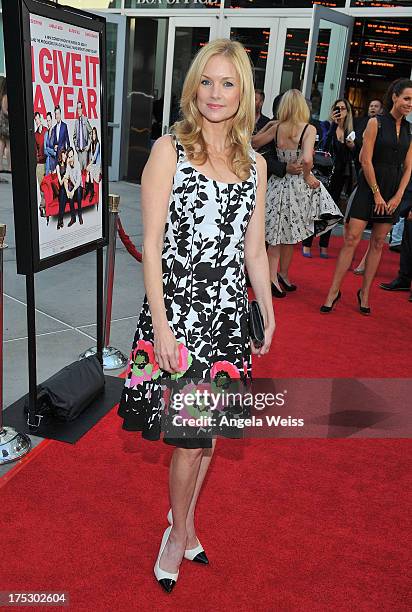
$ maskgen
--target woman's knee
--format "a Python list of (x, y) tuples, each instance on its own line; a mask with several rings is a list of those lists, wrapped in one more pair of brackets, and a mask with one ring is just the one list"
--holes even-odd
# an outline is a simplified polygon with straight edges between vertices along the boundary
[(345, 233), (344, 237), (345, 245), (349, 247), (354, 248), (358, 245), (361, 239), (362, 233), (360, 232), (356, 232), (348, 228)]
[(190, 449), (177, 447), (176, 450), (177, 455), (189, 465), (195, 465), (201, 458), (203, 454), (203, 448), (198, 448)]
[(381, 251), (385, 243), (386, 238), (386, 234), (385, 236), (371, 236), (370, 241), (371, 248), (376, 251)]

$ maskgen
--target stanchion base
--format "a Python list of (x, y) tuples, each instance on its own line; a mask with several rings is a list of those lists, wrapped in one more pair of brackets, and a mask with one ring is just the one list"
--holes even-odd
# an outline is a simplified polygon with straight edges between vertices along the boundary
[(25, 434), (21, 434), (11, 427), (5, 426), (0, 432), (0, 465), (16, 461), (20, 459), (30, 451), (31, 447), (31, 439)]
[[(110, 346), (103, 348), (103, 370), (111, 370), (120, 369), (124, 367), (127, 363), (127, 359), (123, 353), (118, 349)], [(80, 360), (84, 358), (88, 357), (97, 353), (97, 347), (91, 347), (79, 356)]]

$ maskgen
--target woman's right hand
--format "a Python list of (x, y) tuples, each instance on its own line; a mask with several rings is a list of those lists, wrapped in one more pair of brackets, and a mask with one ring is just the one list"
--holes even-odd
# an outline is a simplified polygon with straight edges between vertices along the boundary
[(170, 373), (175, 373), (179, 372), (179, 353), (178, 342), (168, 324), (154, 331), (154, 351), (156, 360), (161, 369)]
[(386, 203), (382, 197), (381, 193), (379, 191), (374, 194), (375, 207), (374, 205), (374, 212), (379, 215), (381, 215), (385, 214), (386, 210)]
[(307, 185), (312, 189), (317, 189), (320, 185), (320, 181), (314, 177), (315, 176), (311, 174), (310, 176), (304, 179)]

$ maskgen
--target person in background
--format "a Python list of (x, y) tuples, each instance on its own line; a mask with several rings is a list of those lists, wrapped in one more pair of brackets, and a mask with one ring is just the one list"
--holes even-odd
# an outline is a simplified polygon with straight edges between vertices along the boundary
[(366, 115), (361, 117), (356, 118), (354, 122), (354, 128), (356, 136), (356, 141), (360, 143), (360, 147), (362, 144), (363, 134), (370, 118), (380, 115), (384, 112), (384, 108), (383, 103), (380, 99), (374, 99), (370, 101), (368, 107), (368, 111)]
[(358, 290), (357, 297), (360, 314), (370, 315), (369, 292), (379, 264), (385, 239), (392, 226), (397, 220), (401, 202), (411, 177), (412, 161), (412, 145), (410, 127), (406, 117), (412, 110), (412, 81), (408, 79), (397, 79), (388, 89), (386, 103), (387, 113), (370, 119), (364, 134), (364, 140), (360, 158), (362, 169), (355, 194), (346, 220), (347, 224), (344, 236), (344, 245), (339, 254), (333, 279), (325, 301), (320, 310), (324, 313), (329, 313), (341, 296), (340, 287), (344, 277), (352, 261), (355, 250), (361, 239), (364, 230), (368, 223), (372, 221), (372, 230), (369, 249), (366, 260), (362, 288)]
[[(321, 233), (338, 222), (342, 215), (325, 188), (311, 173), (316, 133), (316, 128), (309, 124), (310, 115), (308, 106), (300, 90), (292, 89), (283, 94), (278, 111), (279, 121), (273, 123), (260, 140), (262, 145), (274, 140), (279, 160), (288, 163), (300, 161), (303, 167), (302, 175), (294, 175), (286, 174), (282, 179), (274, 175), (269, 178), (266, 199), (266, 240), (269, 245), (268, 254), (273, 297), (285, 297), (285, 292), (296, 291), (296, 285), (290, 283), (288, 274), (293, 255), (293, 245), (311, 235)], [(278, 273), (279, 260), (280, 268)]]
[[(412, 179), (407, 189), (401, 205), (401, 217), (404, 221), (404, 226), (401, 244), (400, 257), (400, 266), (398, 276), (392, 281), (388, 283), (381, 283), (380, 287), (387, 291), (410, 291), (412, 279)], [(412, 292), (408, 300), (412, 302)]]
[(93, 127), (92, 129), (89, 153), (89, 162), (87, 166), (87, 171), (85, 187), (85, 199), (90, 192), (89, 202), (92, 202), (94, 195), (94, 182), (99, 183), (101, 172), (101, 164), (100, 143), (98, 137), (97, 128)]
[(74, 149), (70, 146), (67, 152), (67, 166), (64, 181), (65, 188), (70, 207), (71, 217), (67, 227), (69, 227), (76, 222), (76, 216), (74, 202), (77, 201), (77, 212), (80, 225), (83, 225), (82, 210), (82, 200), (81, 171), (79, 163), (75, 159)]
[[(353, 181), (352, 169), (353, 153), (355, 148), (354, 137), (352, 111), (349, 102), (345, 99), (337, 99), (333, 105), (331, 111), (331, 126), (325, 144), (325, 149), (331, 153), (334, 162), (334, 166), (328, 189), (329, 192), (337, 206), (339, 206), (340, 198), (343, 188), (349, 182), (351, 185)], [(331, 234), (331, 230), (321, 235), (319, 243), (321, 258), (328, 258), (328, 248)], [(313, 236), (312, 236), (303, 241), (302, 253), (304, 257), (312, 257), (311, 248), (313, 241)]]
[(54, 134), (52, 126), (52, 121), (53, 121), (51, 112), (47, 112), (46, 116), (47, 130), (45, 134), (44, 143), (44, 150), (46, 157), (46, 167), (45, 172), (47, 176), (49, 174), (55, 171), (56, 165), (56, 152), (54, 147), (55, 143), (54, 138)]
[(74, 147), (76, 151), (81, 170), (85, 169), (88, 163), (91, 133), (92, 129), (88, 120), (83, 113), (83, 105), (80, 100), (77, 104), (77, 116), (73, 133), (73, 139)]
[(36, 175), (39, 187), (40, 187), (46, 171), (46, 166), (45, 141), (46, 129), (43, 125), (39, 111), (34, 113), (35, 131), (35, 145), (36, 167)]
[(66, 189), (64, 180), (65, 178), (67, 167), (67, 153), (66, 149), (62, 149), (60, 152), (57, 165), (56, 166), (56, 172), (58, 181), (59, 189), (59, 212), (58, 216), (57, 229), (61, 229), (64, 225), (63, 218), (67, 201), (68, 201)]
[(270, 118), (261, 113), (262, 109), (265, 100), (265, 96), (264, 91), (259, 89), (255, 89), (255, 121), (254, 134), (260, 131), (270, 120)]
[[(9, 129), (8, 108), (7, 85), (6, 80), (4, 77), (0, 86), (0, 172), (11, 172), (10, 149), (10, 136)], [(3, 167), (5, 157), (6, 161), (6, 168)]]
[(60, 151), (64, 148), (67, 150), (71, 147), (69, 135), (68, 128), (66, 123), (62, 121), (61, 113), (61, 109), (58, 104), (55, 108), (55, 115), (56, 123), (53, 129), (54, 134), (53, 135), (55, 143), (54, 147), (56, 152), (56, 157), (58, 158)]

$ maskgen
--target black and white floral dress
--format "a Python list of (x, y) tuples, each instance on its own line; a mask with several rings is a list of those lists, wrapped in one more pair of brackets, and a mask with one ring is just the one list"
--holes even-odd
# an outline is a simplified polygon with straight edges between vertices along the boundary
[[(180, 361), (178, 374), (171, 374), (161, 370), (155, 359), (153, 343), (154, 338), (149, 304), (146, 296), (140, 314), (128, 366), (125, 384), (118, 412), (123, 419), (123, 429), (142, 432), (144, 438), (158, 441), (163, 430), (162, 415), (167, 409), (169, 380), (175, 385), (181, 378), (187, 386), (187, 380), (207, 381), (223, 388), (232, 381), (247, 384), (251, 378), (251, 354), (248, 327), (248, 300), (244, 270), (244, 241), (246, 230), (256, 205), (257, 171), (254, 151), (250, 150), (252, 165), (249, 180), (231, 184), (219, 182), (206, 177), (190, 163), (180, 142), (174, 138), (177, 154), (177, 165), (173, 183), (165, 229), (162, 259), (164, 299), (168, 321), (179, 345)], [(166, 443), (187, 447), (211, 447), (211, 439), (206, 437), (195, 439), (169, 438), (166, 431), (163, 438)]]

